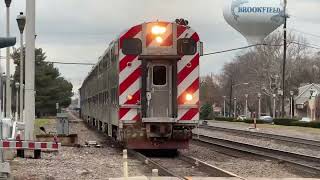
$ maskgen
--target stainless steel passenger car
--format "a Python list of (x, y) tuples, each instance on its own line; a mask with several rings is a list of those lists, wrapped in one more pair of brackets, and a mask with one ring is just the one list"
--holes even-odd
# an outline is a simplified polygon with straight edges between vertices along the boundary
[(169, 22), (151, 22), (138, 25), (131, 28), (114, 40), (100, 58), (98, 63), (85, 79), (80, 89), (81, 105), (81, 116), (91, 125), (95, 127), (122, 142), (129, 148), (134, 149), (179, 149), (188, 148), (188, 143), (192, 136), (192, 129), (197, 125), (199, 118), (199, 61), (202, 50), (202, 44), (197, 33), (182, 21), (177, 21), (173, 23)]

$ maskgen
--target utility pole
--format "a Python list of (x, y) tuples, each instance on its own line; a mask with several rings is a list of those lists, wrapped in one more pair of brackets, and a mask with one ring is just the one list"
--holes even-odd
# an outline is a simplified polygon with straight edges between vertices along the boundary
[(34, 131), (35, 109), (35, 73), (35, 7), (36, 3), (35, 0), (26, 0), (26, 20), (27, 18), (26, 27), (26, 45), (25, 76), (25, 119), (24, 117), (25, 123), (25, 140), (33, 140), (34, 138), (33, 131)]
[[(6, 117), (10, 118), (11, 114), (11, 88), (10, 83), (11, 85), (10, 78), (10, 47), (7, 47), (6, 50), (6, 106), (5, 117)], [(10, 10), (11, 0), (5, 0), (6, 8), (6, 35), (8, 39), (10, 35)]]
[(287, 0), (284, 0), (284, 11), (283, 9), (284, 15), (283, 13), (284, 19), (284, 24), (283, 28), (284, 32), (284, 44), (283, 61), (282, 78), (282, 89), (283, 93), (282, 100), (282, 117), (286, 116), (285, 115), (285, 97), (286, 92), (285, 87), (285, 75), (286, 67), (287, 45), (287, 17), (286, 13), (287, 5)]

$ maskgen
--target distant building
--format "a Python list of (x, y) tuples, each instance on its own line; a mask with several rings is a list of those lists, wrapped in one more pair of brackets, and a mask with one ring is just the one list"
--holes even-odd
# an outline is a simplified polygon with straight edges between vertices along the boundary
[(320, 120), (320, 84), (307, 84), (305, 85), (300, 87), (299, 90), (299, 94), (298, 96), (294, 98), (295, 102), (295, 109), (296, 117), (300, 118), (304, 117), (308, 117), (309, 118), (313, 121)]

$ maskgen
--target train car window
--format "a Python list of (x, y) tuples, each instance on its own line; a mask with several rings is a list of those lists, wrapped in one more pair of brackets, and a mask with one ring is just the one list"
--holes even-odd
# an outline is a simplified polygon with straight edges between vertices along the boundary
[(142, 53), (142, 43), (140, 39), (136, 38), (132, 38), (130, 39), (124, 39), (122, 43), (122, 50), (123, 54), (128, 55), (138, 55)]
[(109, 58), (107, 54), (103, 59), (103, 65), (104, 69), (107, 69), (108, 67), (108, 60)]
[(182, 38), (184, 39), (179, 39), (177, 43), (178, 53), (180, 55), (194, 55), (197, 51), (197, 43), (192, 39), (186, 38)]
[(153, 69), (153, 84), (156, 85), (161, 86), (166, 85), (167, 77), (167, 71), (166, 66), (154, 66)]

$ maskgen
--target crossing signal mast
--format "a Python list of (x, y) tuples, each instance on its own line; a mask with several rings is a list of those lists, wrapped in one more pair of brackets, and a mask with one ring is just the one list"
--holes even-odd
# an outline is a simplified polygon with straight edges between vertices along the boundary
[(3, 48), (5, 48), (13, 46), (16, 44), (16, 38), (14, 37), (0, 37), (0, 49)]
[[(1, 38), (0, 36), (0, 49), (5, 48), (7, 48), (15, 45), (16, 43), (16, 38), (12, 37)], [(1, 148), (0, 150), (0, 168), (1, 166), (0, 173), (0, 177), (4, 176), (3, 175), (3, 174), (8, 173), (10, 168), (8, 163), (4, 162), (3, 150)], [(4, 139), (3, 138), (3, 125), (1, 125), (0, 134), (0, 140)], [(0, 100), (0, 120), (1, 124), (3, 124), (2, 119), (2, 117), (1, 112), (2, 114), (1, 105), (1, 98)], [(2, 83), (0, 79), (0, 95), (2, 94)], [(0, 66), (0, 76), (2, 75), (1, 68)], [(0, 78), (1, 79), (2, 79), (1, 77)], [(4, 96), (3, 98), (5, 98)]]

